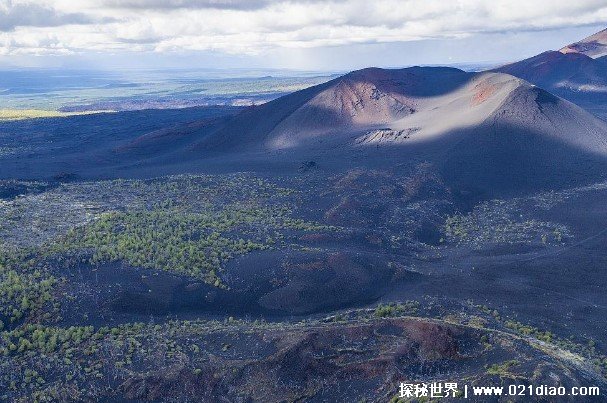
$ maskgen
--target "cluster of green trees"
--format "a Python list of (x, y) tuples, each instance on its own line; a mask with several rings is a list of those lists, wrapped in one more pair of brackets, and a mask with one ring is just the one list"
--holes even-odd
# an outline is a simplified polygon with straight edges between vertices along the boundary
[(519, 322), (512, 320), (507, 320), (504, 325), (508, 328), (520, 334), (527, 336), (531, 336), (539, 340), (547, 342), (553, 342), (554, 334), (548, 331), (543, 331), (535, 327), (523, 324)]
[(601, 353), (596, 350), (594, 340), (590, 339), (585, 343), (576, 340), (572, 337), (567, 339), (559, 337), (549, 331), (540, 329), (536, 327), (516, 321), (512, 319), (506, 319), (501, 316), (497, 310), (491, 310), (488, 306), (477, 306), (481, 311), (491, 316), (499, 323), (505, 327), (520, 335), (527, 336), (544, 342), (553, 344), (558, 346), (564, 350), (569, 351), (588, 358), (606, 377), (607, 375), (607, 356)]
[(473, 212), (466, 215), (458, 214), (448, 217), (445, 222), (445, 233), (448, 240), (459, 242), (461, 241), (481, 243), (485, 242), (500, 243), (533, 243), (540, 242), (544, 244), (561, 244), (569, 235), (566, 227), (552, 223), (533, 220), (512, 219), (506, 215), (500, 215), (495, 212), (481, 210), (479, 213)]
[(123, 261), (133, 266), (165, 270), (203, 279), (211, 284), (220, 285), (218, 274), (223, 262), (234, 256), (271, 247), (281, 236), (280, 230), (290, 229), (307, 231), (327, 229), (328, 227), (289, 217), (291, 210), (286, 207), (265, 207), (230, 205), (218, 210), (211, 209), (200, 212), (189, 212), (170, 207), (136, 211), (108, 213), (89, 225), (69, 231), (69, 235), (55, 245), (55, 253), (78, 250), (92, 250), (91, 264), (113, 261)]
[(501, 364), (494, 364), (487, 367), (487, 374), (492, 375), (497, 375), (501, 377), (510, 377), (515, 378), (516, 376), (511, 373), (510, 370), (521, 363), (517, 360), (509, 360)]
[(416, 301), (405, 301), (405, 302), (382, 304), (381, 302), (375, 309), (374, 312), (374, 316), (381, 318), (401, 316), (410, 315), (414, 315), (418, 312), (419, 308), (419, 303)]
[[(142, 345), (137, 339), (149, 336), (150, 326), (142, 323), (130, 323), (111, 328), (107, 327), (78, 326), (62, 327), (46, 326), (39, 324), (24, 324), (10, 331), (6, 330), (0, 332), (0, 355), (9, 358), (0, 361), (0, 387), (0, 400), (9, 399), (7, 393), (22, 393), (30, 397), (26, 401), (45, 401), (86, 400), (87, 391), (78, 386), (83, 384), (90, 385), (90, 379), (104, 379), (108, 366), (115, 367), (113, 361), (131, 365), (133, 355), (144, 352), (139, 350)], [(112, 350), (112, 358), (103, 356), (102, 351), (103, 345)]]
[(1, 333), (0, 354), (5, 355), (24, 353), (29, 351), (44, 354), (51, 353), (61, 349), (65, 354), (65, 358), (69, 360), (72, 350), (83, 342), (88, 340), (94, 335), (101, 337), (104, 333), (96, 332), (92, 326), (73, 326), (66, 328), (45, 326), (38, 324), (27, 324), (11, 331), (6, 331)]
[(80, 248), (92, 248), (94, 252), (90, 260), (92, 264), (109, 261), (124, 261), (133, 266), (166, 270), (204, 279), (213, 283), (217, 281), (217, 273), (221, 264), (233, 254), (244, 253), (266, 247), (262, 243), (241, 239), (232, 239), (222, 236), (219, 231), (224, 231), (250, 218), (213, 217), (208, 214), (181, 213), (173, 211), (156, 210), (125, 213), (110, 213), (90, 225), (73, 231), (69, 234), (65, 244), (67, 249)]
[[(459, 215), (448, 216), (445, 222), (445, 232), (447, 237), (459, 239), (466, 238), (470, 229), (471, 223), (469, 219), (465, 216), (457, 214)], [(479, 230), (478, 227), (473, 230)]]
[[(53, 299), (52, 290), (57, 281), (54, 277), (46, 275), (40, 271), (35, 271), (32, 273), (19, 273), (15, 270), (11, 270), (1, 274), (0, 289), (0, 312), (12, 322), (21, 319), (26, 313), (32, 309), (42, 306)], [(0, 320), (0, 330), (3, 328)]]
[(46, 271), (39, 267), (30, 259), (26, 251), (14, 249), (0, 248), (0, 331), (9, 323), (12, 323), (21, 319), (30, 311), (38, 308), (53, 300), (52, 290), (58, 280)]

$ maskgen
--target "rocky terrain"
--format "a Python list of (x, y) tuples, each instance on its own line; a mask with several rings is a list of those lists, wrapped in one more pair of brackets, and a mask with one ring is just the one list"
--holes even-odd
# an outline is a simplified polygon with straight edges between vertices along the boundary
[[(326, 176), (321, 163), (283, 176), (243, 174), (183, 175), (150, 179), (60, 183), (34, 182), (2, 183), (13, 192), (0, 204), (2, 247), (2, 335), (0, 371), (4, 399), (13, 401), (46, 400), (246, 400), (260, 401), (362, 399), (381, 402), (398, 396), (399, 382), (451, 381), (469, 385), (531, 384), (601, 386), (605, 383), (604, 276), (596, 271), (589, 277), (586, 270), (607, 258), (599, 247), (607, 235), (599, 233), (604, 211), (600, 207), (607, 188), (604, 183), (479, 203), (470, 208), (429, 163), (395, 171), (361, 169)], [(574, 205), (582, 206), (586, 219), (580, 220)]]
[[(400, 396), (400, 383), (457, 382), (459, 390), (444, 401), (461, 401), (466, 386), (511, 386), (599, 387), (603, 396), (534, 397), (531, 401), (603, 401), (607, 386), (606, 275), (607, 125), (597, 113), (519, 78), (500, 72), (469, 73), (453, 68), (416, 67), (403, 69), (362, 69), (257, 106), (192, 108), (176, 111), (137, 111), (58, 118), (28, 119), (0, 124), (0, 401), (260, 401), (428, 401)], [(573, 59), (591, 66), (600, 59), (569, 51), (508, 67), (544, 79), (532, 69), (553, 58), (557, 78)], [(529, 397), (508, 395), (490, 401), (529, 401)]]

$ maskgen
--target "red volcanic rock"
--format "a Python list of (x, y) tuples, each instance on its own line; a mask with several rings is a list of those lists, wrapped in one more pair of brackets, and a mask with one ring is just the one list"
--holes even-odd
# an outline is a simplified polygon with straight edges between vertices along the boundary
[(607, 55), (607, 28), (576, 42), (568, 45), (560, 49), (559, 52), (564, 53), (576, 53), (583, 54), (595, 58), (601, 57)]

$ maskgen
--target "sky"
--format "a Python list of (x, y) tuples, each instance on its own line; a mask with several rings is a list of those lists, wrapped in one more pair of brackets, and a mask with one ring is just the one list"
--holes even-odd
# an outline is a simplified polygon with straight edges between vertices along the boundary
[(0, 0), (0, 68), (40, 67), (81, 69), (96, 68), (152, 69), (157, 68), (273, 68), (340, 71), (370, 66), (391, 67), (423, 64), (502, 63), (528, 57), (548, 49), (556, 49), (607, 27), (607, 0), (353, 0), (296, 0), (282, 1), (260, 0)]

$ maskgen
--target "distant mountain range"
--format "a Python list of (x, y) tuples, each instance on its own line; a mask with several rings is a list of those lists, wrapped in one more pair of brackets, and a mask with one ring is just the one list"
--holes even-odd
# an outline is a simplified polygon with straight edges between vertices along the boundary
[(574, 53), (581, 54), (594, 58), (602, 57), (607, 55), (607, 28), (576, 42), (568, 45), (560, 49), (559, 52), (566, 54)]
[[(352, 72), (327, 82), (288, 94), (265, 104), (211, 114), (209, 118), (157, 126), (149, 132), (121, 140), (114, 136), (110, 144), (77, 143), (74, 139), (64, 147), (70, 154), (49, 153), (44, 148), (2, 162), (7, 171), (13, 168), (35, 177), (54, 170), (82, 175), (111, 175), (119, 165), (122, 176), (186, 172), (199, 169), (229, 170), (263, 166), (273, 170), (296, 170), (304, 162), (314, 161), (316, 166), (341, 170), (346, 166), (396, 166), (416, 161), (433, 163), (455, 187), (490, 194), (532, 189), (562, 187), (607, 177), (607, 124), (595, 116), (606, 110), (596, 94), (607, 93), (607, 56), (600, 56), (605, 31), (557, 51), (551, 51), (486, 72), (472, 73), (445, 67), (416, 67), (401, 69), (369, 68)], [(95, 121), (98, 117), (80, 118)]]
[(466, 188), (476, 187), (489, 192), (570, 184), (604, 172), (607, 159), (607, 125), (580, 107), (513, 76), (494, 72), (470, 73), (450, 68), (415, 67), (396, 70), (388, 70), (373, 68), (356, 71), (323, 84), (296, 92), (255, 108), (250, 108), (231, 118), (219, 128), (190, 146), (190, 151), (200, 156), (217, 153), (239, 154), (266, 153), (270, 159), (279, 159), (277, 152), (296, 160), (320, 155), (338, 165), (358, 153), (365, 153), (364, 164), (395, 164), (416, 159), (430, 161), (459, 187)]
[(302, 148), (325, 148), (327, 144), (343, 146), (386, 145), (401, 145), (441, 139), (455, 131), (467, 130), (476, 133), (494, 132), (499, 127), (510, 126), (534, 132), (584, 151), (607, 155), (607, 148), (604, 140), (605, 124), (577, 106), (512, 76), (499, 73), (469, 73), (451, 68), (415, 67), (397, 70), (389, 70), (374, 68), (355, 71), (326, 83), (297, 92), (244, 112), (229, 121), (220, 129), (195, 146), (200, 148), (227, 151), (256, 149), (279, 150)]
[(603, 30), (584, 39), (566, 46), (557, 51), (547, 51), (532, 57), (496, 68), (491, 71), (510, 74), (523, 79), (573, 101), (583, 104), (602, 103), (607, 103), (607, 30)]
[(527, 59), (497, 68), (492, 71), (510, 74), (547, 89), (559, 92), (569, 91), (595, 93), (607, 92), (607, 57), (592, 58), (582, 53), (571, 52), (566, 54), (559, 51), (548, 51)]
[[(355, 71), (325, 83), (293, 93), (263, 105), (251, 108), (236, 116), (192, 147), (197, 150), (218, 151), (285, 150), (307, 148), (343, 148), (370, 145), (396, 145), (401, 146), (446, 140), (449, 134), (467, 132), (458, 142), (479, 142), (504, 127), (511, 127), (513, 131), (534, 133), (534, 141), (549, 141), (566, 145), (578, 151), (602, 156), (606, 154), (605, 135), (607, 128), (604, 123), (580, 107), (551, 94), (566, 96), (571, 93), (607, 93), (607, 29), (557, 51), (551, 51), (483, 73), (468, 73), (452, 68), (427, 68), (418, 67), (390, 70), (371, 68)], [(501, 144), (502, 151), (508, 148)]]

